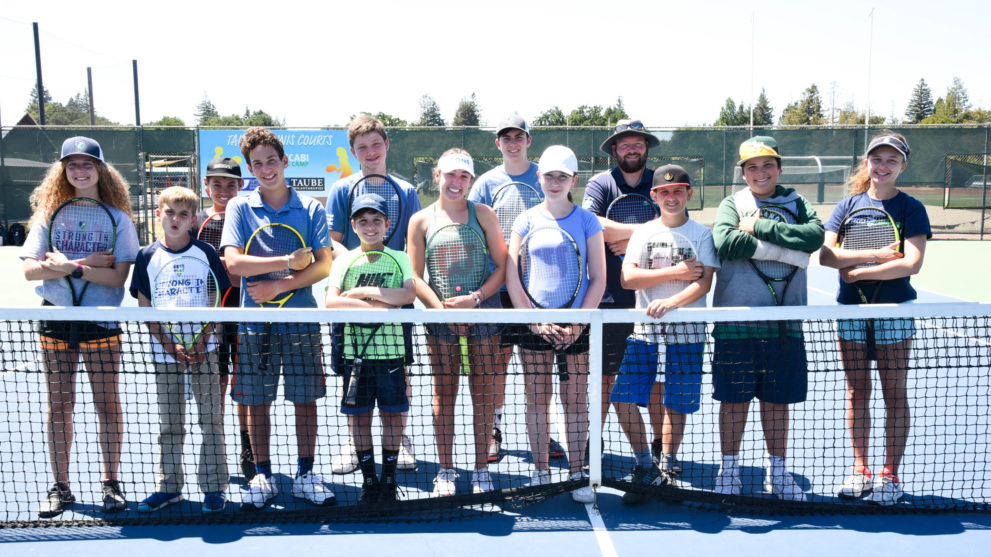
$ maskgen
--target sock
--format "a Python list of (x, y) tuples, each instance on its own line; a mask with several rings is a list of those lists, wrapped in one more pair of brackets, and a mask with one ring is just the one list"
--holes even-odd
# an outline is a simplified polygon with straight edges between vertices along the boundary
[(255, 462), (256, 474), (263, 474), (267, 478), (271, 478), (272, 474), (271, 467), (271, 461), (266, 461), (262, 462)]
[(374, 453), (372, 449), (366, 450), (356, 450), (356, 454), (363, 477), (366, 483), (370, 480), (376, 480), (375, 463)]
[(885, 477), (889, 478), (895, 482), (899, 482), (900, 480), (898, 478), (891, 470), (888, 466), (885, 466), (880, 473), (880, 478), (885, 478)]
[(661, 457), (661, 461), (664, 466), (666, 470), (673, 470), (675, 465), (676, 458), (676, 454), (670, 454), (662, 453)]
[(502, 425), (503, 411), (502, 407), (495, 410), (495, 417), (494, 428), (497, 429), (502, 430)]
[(251, 451), (251, 447), (250, 436), (247, 430), (241, 430), (240, 433), (242, 447), (242, 451), (243, 450)]
[(635, 453), (635, 459), (637, 466), (646, 468), (650, 468), (653, 466), (653, 462), (651, 453), (649, 449), (645, 449)]
[(383, 449), (382, 453), (383, 457), (382, 474), (382, 480), (390, 479), (394, 484), (395, 480), (395, 474), (398, 462), (398, 458), (399, 450), (389, 450)]
[(729, 473), (736, 474), (738, 473), (739, 459), (739, 455), (722, 455), (721, 471), (725, 471)]
[(314, 462), (314, 457), (298, 457), (298, 464), (297, 473), (296, 477), (300, 477), (307, 474), (311, 473), (313, 468)]
[(773, 476), (780, 476), (784, 474), (785, 470), (785, 457), (780, 457), (776, 456), (768, 455), (768, 473)]
[(866, 466), (854, 466), (854, 473), (858, 473), (864, 475), (869, 479), (873, 478), (872, 477), (872, 473), (870, 469)]

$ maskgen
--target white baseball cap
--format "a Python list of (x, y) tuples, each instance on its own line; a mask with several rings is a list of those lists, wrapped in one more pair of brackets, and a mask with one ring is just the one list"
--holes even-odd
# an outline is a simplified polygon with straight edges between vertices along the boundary
[(564, 173), (570, 176), (574, 176), (578, 170), (578, 164), (577, 159), (573, 151), (569, 148), (563, 145), (553, 145), (545, 149), (539, 160), (538, 171), (542, 174), (556, 171)]

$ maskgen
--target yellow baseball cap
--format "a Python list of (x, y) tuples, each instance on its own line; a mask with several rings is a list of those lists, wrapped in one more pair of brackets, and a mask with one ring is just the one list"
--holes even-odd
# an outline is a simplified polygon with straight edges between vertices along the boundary
[(740, 159), (737, 164), (741, 165), (748, 160), (754, 158), (764, 156), (770, 156), (776, 158), (780, 161), (781, 157), (778, 151), (778, 146), (776, 141), (773, 137), (767, 136), (754, 136), (741, 144), (739, 148), (739, 153)]

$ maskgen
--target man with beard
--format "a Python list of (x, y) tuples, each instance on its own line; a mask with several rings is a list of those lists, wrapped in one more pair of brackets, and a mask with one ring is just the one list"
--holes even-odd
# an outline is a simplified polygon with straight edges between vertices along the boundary
[[(604, 238), (606, 245), (606, 289), (599, 308), (634, 308), (636, 292), (622, 288), (620, 279), (623, 255), (636, 224), (624, 224), (607, 219), (605, 215), (611, 202), (621, 195), (633, 193), (649, 198), (654, 172), (646, 166), (648, 150), (659, 145), (657, 137), (647, 131), (641, 121), (623, 119), (616, 124), (613, 134), (602, 143), (600, 149), (617, 160), (616, 166), (591, 178), (587, 184), (582, 205), (586, 209), (597, 215), (604, 229)], [(604, 423), (609, 409), (609, 396), (622, 361), (626, 339), (633, 331), (633, 323), (607, 323), (603, 325), (602, 398), (602, 418)], [(659, 453), (660, 445), (653, 453)]]

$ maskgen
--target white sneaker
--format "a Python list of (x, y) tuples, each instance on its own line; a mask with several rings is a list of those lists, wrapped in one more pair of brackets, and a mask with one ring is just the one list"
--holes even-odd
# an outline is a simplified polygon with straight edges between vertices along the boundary
[(311, 472), (295, 478), (293, 485), (293, 496), (299, 498), (304, 498), (313, 504), (321, 506), (326, 505), (333, 505), (336, 501), (336, 497), (331, 488), (325, 486), (321, 477)]
[(864, 473), (854, 472), (844, 480), (837, 490), (837, 496), (842, 498), (857, 499), (862, 497), (872, 491), (873, 487), (871, 478)]
[(263, 509), (267, 502), (274, 498), (277, 494), (278, 490), (274, 484), (263, 474), (259, 473), (249, 482), (249, 492), (245, 500), (242, 504), (248, 504), (253, 506), (258, 509)]
[(442, 497), (453, 496), (456, 492), (456, 481), (459, 476), (455, 469), (445, 469), (441, 468), (433, 481), (434, 485), (434, 496)]
[(473, 475), (471, 483), (472, 487), (472, 492), (475, 494), (483, 493), (492, 491), (495, 489), (488, 470), (487, 468), (476, 469)]
[(528, 487), (534, 487), (539, 486), (548, 485), (552, 483), (551, 479), (550, 472), (546, 470), (543, 471), (539, 470), (535, 470), (532, 475), (531, 480), (527, 486)]
[(359, 463), (354, 444), (353, 439), (348, 435), (346, 444), (341, 448), (341, 452), (334, 457), (331, 462), (331, 472), (334, 474), (347, 474), (352, 472), (358, 467)]
[(583, 472), (576, 472), (569, 475), (568, 481), (583, 481), (584, 485), (580, 488), (576, 489), (571, 492), (573, 500), (578, 503), (585, 504), (593, 503), (595, 500), (595, 493), (588, 484), (589, 478)]
[(864, 499), (867, 503), (885, 506), (890, 506), (895, 504), (903, 497), (904, 493), (900, 481), (896, 478), (889, 476), (882, 476), (874, 484), (872, 493)]
[(413, 453), (411, 439), (407, 436), (403, 434), (397, 462), (397, 469), (407, 471), (416, 469), (416, 460)]
[(780, 474), (774, 474), (768, 473), (766, 477), (765, 486), (766, 491), (782, 500), (800, 502), (805, 502), (806, 498), (805, 494), (801, 488), (795, 481), (793, 476), (790, 472), (784, 471)]
[(717, 474), (714, 492), (721, 495), (739, 495), (742, 491), (742, 483), (739, 477), (739, 469), (735, 467), (732, 471), (721, 468)]

